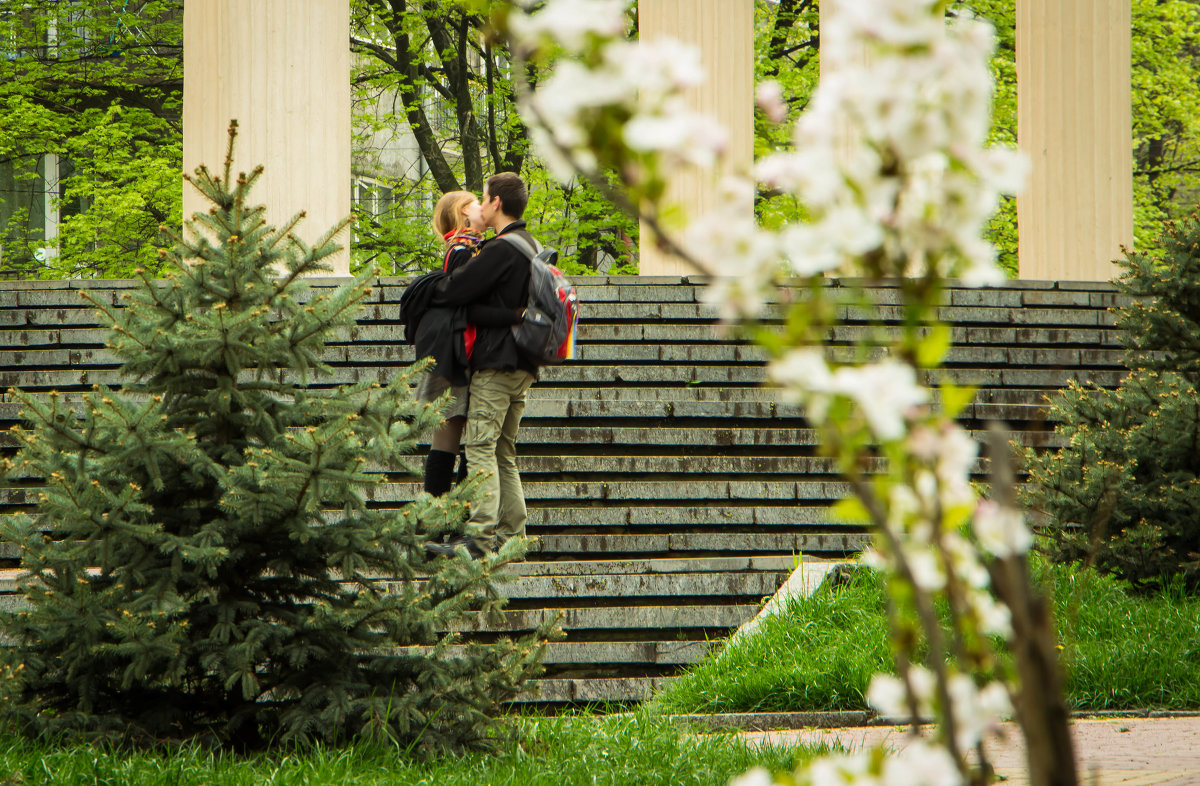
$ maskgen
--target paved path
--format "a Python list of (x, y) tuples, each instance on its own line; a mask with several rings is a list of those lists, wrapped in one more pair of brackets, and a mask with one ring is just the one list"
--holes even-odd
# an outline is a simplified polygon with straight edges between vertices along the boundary
[[(1113, 718), (1077, 720), (1072, 724), (1082, 786), (1200, 786), (1200, 717), (1176, 717), (1172, 718)], [(898, 727), (863, 727), (859, 728), (824, 729), (745, 733), (747, 738), (774, 742), (835, 743), (851, 748), (883, 742), (897, 747), (905, 744), (905, 729)], [(999, 774), (1007, 776), (1004, 786), (1023, 786), (1029, 782), (1024, 772), (1023, 744), (1015, 727), (1010, 727), (1013, 733), (1007, 734), (1005, 742), (989, 745), (992, 761)]]

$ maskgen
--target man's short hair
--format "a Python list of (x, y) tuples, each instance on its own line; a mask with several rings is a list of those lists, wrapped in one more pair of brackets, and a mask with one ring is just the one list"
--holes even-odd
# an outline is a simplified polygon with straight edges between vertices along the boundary
[(515, 172), (500, 172), (489, 177), (486, 183), (486, 190), (489, 198), (500, 197), (501, 211), (514, 219), (521, 219), (528, 202), (528, 190), (525, 183)]

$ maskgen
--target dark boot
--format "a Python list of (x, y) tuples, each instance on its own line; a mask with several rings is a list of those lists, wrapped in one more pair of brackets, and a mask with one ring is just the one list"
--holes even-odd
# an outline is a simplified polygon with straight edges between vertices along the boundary
[(424, 491), (434, 496), (441, 496), (452, 488), (455, 479), (454, 470), (456, 453), (438, 450), (430, 450), (425, 463)]
[(461, 484), (466, 478), (468, 474), (467, 458), (464, 450), (464, 452), (459, 453), (459, 460), (457, 474), (455, 484)]
[(478, 546), (471, 537), (464, 535), (444, 544), (438, 543), (426, 543), (425, 548), (428, 554), (437, 556), (454, 557), (463, 552), (470, 559), (474, 560), (483, 558), (486, 552)]

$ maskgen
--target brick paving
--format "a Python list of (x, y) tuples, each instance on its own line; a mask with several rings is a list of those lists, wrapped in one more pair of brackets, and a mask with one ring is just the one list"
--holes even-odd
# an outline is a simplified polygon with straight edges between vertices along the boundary
[[(1072, 725), (1077, 759), (1080, 763), (1080, 783), (1089, 786), (1200, 786), (1200, 717), (1077, 719)], [(745, 733), (746, 738), (778, 743), (839, 744), (850, 749), (882, 743), (898, 747), (905, 744), (905, 729), (900, 727), (859, 727)], [(1004, 742), (988, 745), (991, 759), (1006, 786), (1025, 786), (1028, 782), (1024, 769), (1024, 747), (1018, 730), (1010, 725)]]

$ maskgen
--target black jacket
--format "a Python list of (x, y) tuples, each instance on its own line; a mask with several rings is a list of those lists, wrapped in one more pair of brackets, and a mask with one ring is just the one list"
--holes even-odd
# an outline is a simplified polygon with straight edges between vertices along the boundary
[[(447, 272), (435, 271), (419, 277), (408, 286), (401, 297), (401, 319), (405, 325), (405, 341), (414, 346), (417, 358), (434, 357), (434, 363), (429, 369), (430, 374), (447, 378), (454, 386), (467, 384), (466, 370), (468, 363), (464, 335), (472, 329), (468, 325), (489, 325), (507, 329), (514, 321), (513, 311), (480, 304), (464, 307), (451, 307), (435, 302), (438, 283), (446, 277)], [(474, 249), (459, 245), (451, 248), (445, 259), (445, 269), (451, 273), (473, 259)]]
[[(437, 286), (436, 305), (467, 306), (469, 316), (473, 319), (477, 310), (485, 310), (492, 318), (485, 324), (483, 320), (478, 321), (475, 343), (470, 365), (472, 370), (492, 369), (505, 370), (521, 369), (536, 375), (538, 367), (519, 354), (510, 326), (516, 324), (527, 303), (530, 278), (530, 261), (515, 246), (497, 238), (506, 233), (519, 233), (532, 243), (533, 239), (525, 230), (525, 221), (516, 221), (504, 228), (497, 237), (485, 242), (474, 259), (441, 280)], [(507, 324), (496, 325), (506, 314)]]

